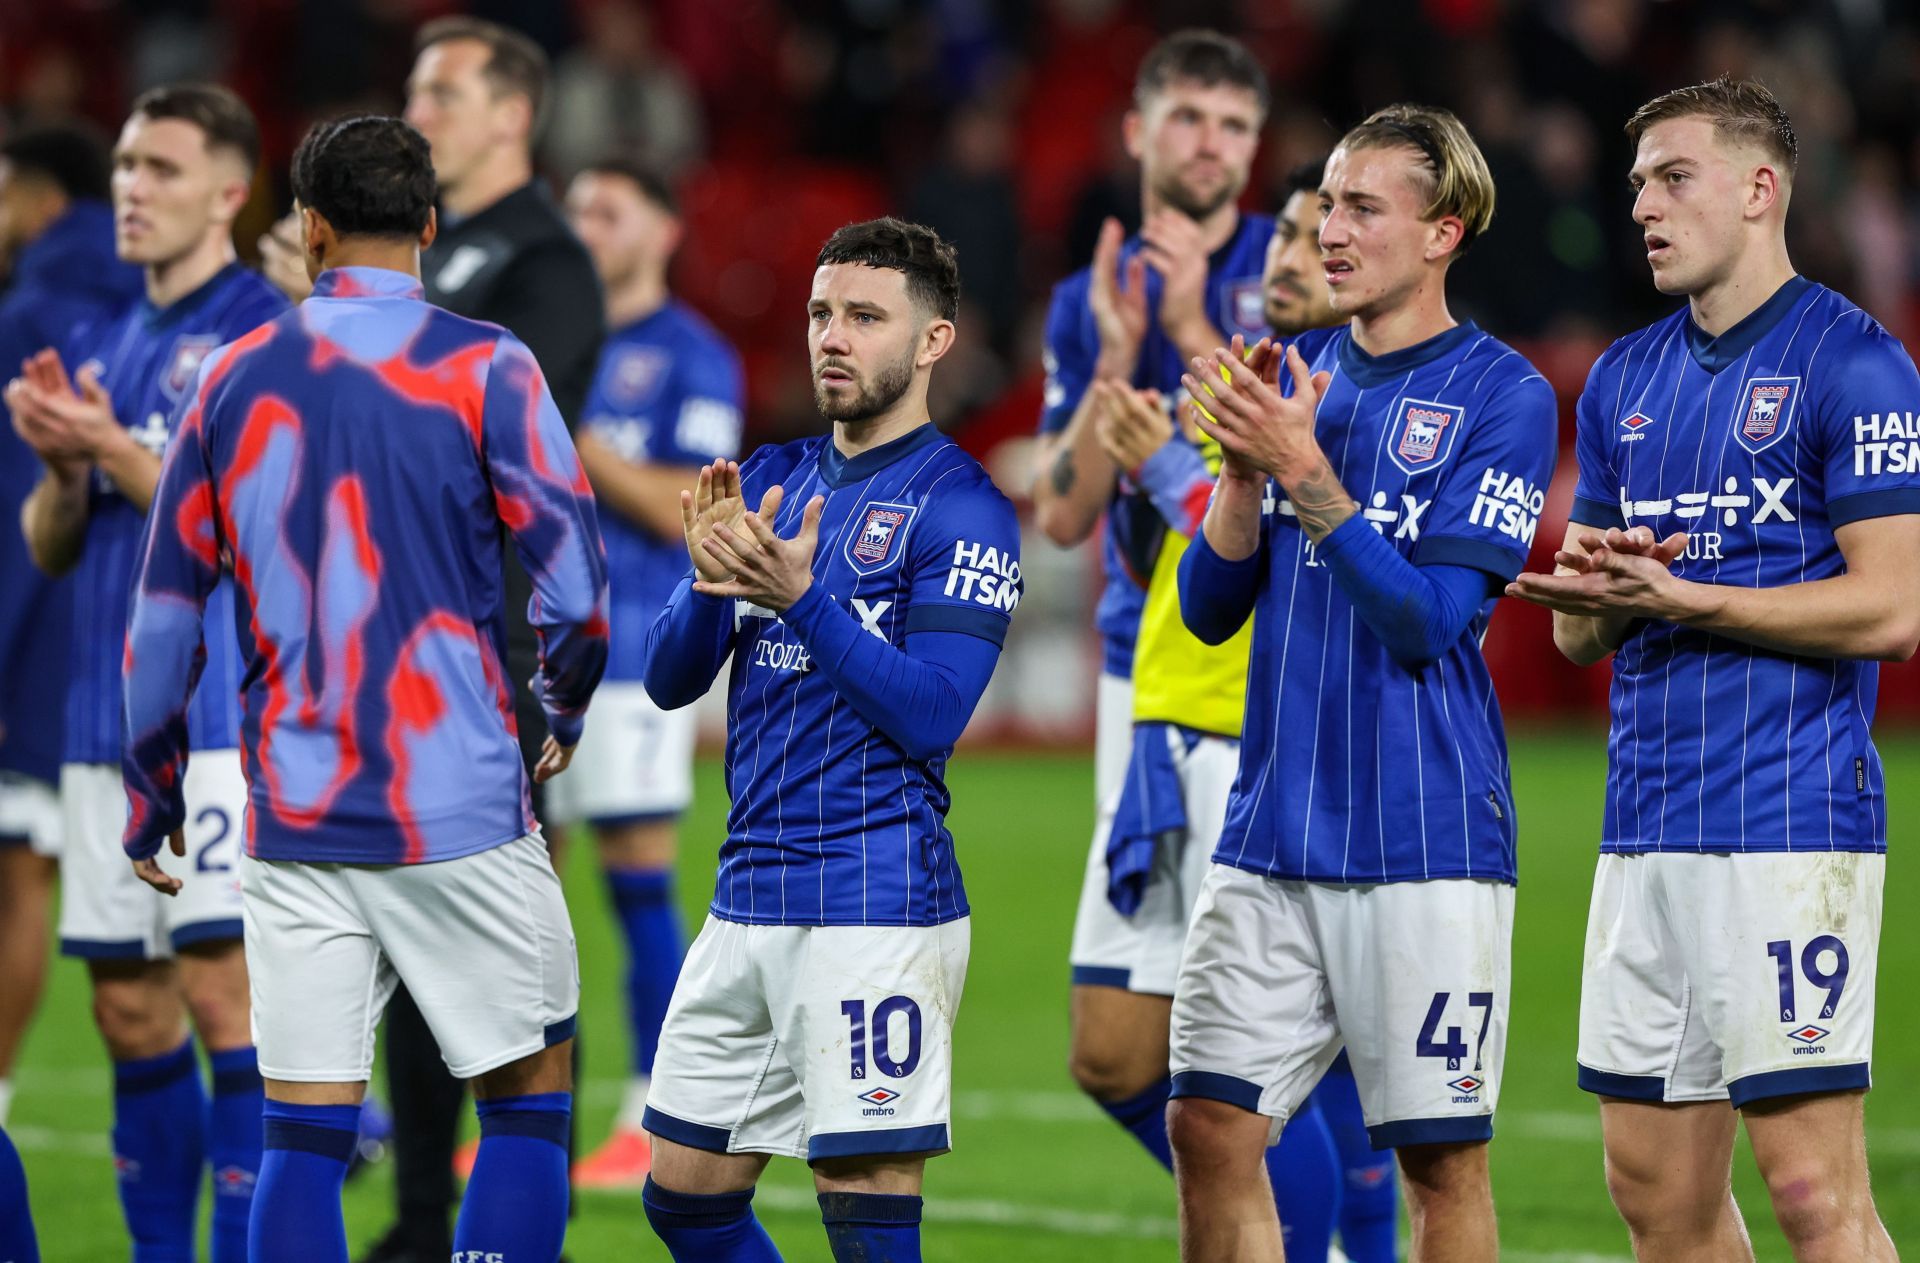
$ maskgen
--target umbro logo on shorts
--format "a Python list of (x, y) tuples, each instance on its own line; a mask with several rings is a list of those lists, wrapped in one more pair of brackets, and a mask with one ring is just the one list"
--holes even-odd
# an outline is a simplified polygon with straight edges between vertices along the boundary
[(867, 1107), (861, 1111), (863, 1117), (879, 1117), (892, 1116), (895, 1112), (892, 1105), (903, 1095), (897, 1091), (884, 1087), (879, 1087), (858, 1095), (856, 1099), (866, 1103)]
[(1447, 1086), (1455, 1092), (1453, 1103), (1474, 1103), (1478, 1101), (1480, 1091), (1485, 1087), (1485, 1081), (1481, 1076), (1469, 1074), (1450, 1081)]
[(1795, 1055), (1821, 1054), (1827, 1051), (1818, 1045), (1831, 1033), (1828, 1029), (1809, 1023), (1787, 1033), (1789, 1039), (1796, 1041), (1803, 1046), (1793, 1050)]

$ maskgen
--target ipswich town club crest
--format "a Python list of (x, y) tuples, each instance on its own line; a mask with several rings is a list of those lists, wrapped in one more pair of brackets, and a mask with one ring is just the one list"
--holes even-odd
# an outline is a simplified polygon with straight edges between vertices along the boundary
[(1447, 458), (1464, 411), (1457, 405), (1406, 399), (1399, 402), (1393, 414), (1389, 442), (1389, 455), (1399, 468), (1411, 475), (1439, 465)]
[(888, 503), (877, 503), (866, 506), (849, 535), (846, 547), (847, 558), (857, 572), (868, 574), (883, 569), (899, 556), (904, 547), (903, 538), (915, 511), (914, 506)]
[(670, 362), (667, 354), (661, 349), (643, 346), (619, 349), (607, 369), (607, 393), (617, 403), (629, 406), (639, 405), (651, 399), (664, 376)]
[(224, 341), (217, 335), (191, 335), (179, 338), (175, 343), (172, 360), (162, 380), (163, 388), (169, 399), (177, 401), (192, 384), (201, 365), (209, 354)]
[(1226, 309), (1228, 317), (1239, 330), (1251, 337), (1262, 335), (1267, 332), (1263, 289), (1259, 278), (1254, 278), (1228, 284)]
[(1788, 428), (1800, 381), (1798, 377), (1749, 378), (1740, 397), (1740, 419), (1735, 435), (1744, 448), (1755, 453), (1769, 446), (1784, 434)]

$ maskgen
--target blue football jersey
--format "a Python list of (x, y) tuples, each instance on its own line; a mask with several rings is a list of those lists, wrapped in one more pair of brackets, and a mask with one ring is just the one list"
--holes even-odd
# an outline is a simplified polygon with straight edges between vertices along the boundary
[[(1103, 637), (1104, 669), (1112, 675), (1130, 676), (1133, 647), (1147, 583), (1166, 526), (1145, 495), (1124, 481), (1108, 511), (1102, 548), (1106, 582), (1096, 613), (1096, 627)], [(1088, 304), (1091, 270), (1083, 268), (1055, 286), (1046, 325), (1044, 353), (1046, 380), (1040, 431), (1051, 434), (1065, 429), (1090, 385), (1099, 353), (1098, 335)], [(1251, 343), (1267, 333), (1261, 284), (1266, 251), (1275, 227), (1271, 216), (1243, 213), (1233, 237), (1210, 256), (1206, 305), (1210, 320), (1229, 341), (1237, 333)], [(1180, 378), (1188, 370), (1177, 347), (1160, 330), (1157, 317), (1163, 285), (1159, 272), (1146, 268), (1149, 323), (1134, 379), (1136, 387), (1157, 389), (1172, 407), (1184, 396)], [(1123, 245), (1122, 262), (1136, 255), (1143, 245), (1136, 236)]]
[(1279, 879), (1369, 883), (1446, 878), (1515, 880), (1514, 823), (1503, 722), (1480, 647), (1497, 591), (1523, 568), (1555, 463), (1557, 407), (1550, 386), (1522, 356), (1469, 323), (1412, 347), (1375, 358), (1358, 349), (1345, 328), (1309, 333), (1296, 342), (1314, 370), (1332, 374), (1317, 411), (1317, 440), (1366, 520), (1413, 563), (1461, 565), (1487, 571), (1489, 597), (1457, 640), (1437, 659), (1414, 670), (1395, 660), (1352, 605), (1297, 523), (1292, 504), (1269, 482), (1260, 546), (1265, 562), (1256, 606), (1240, 767), (1214, 860)]
[[(723, 919), (757, 924), (930, 926), (968, 915), (968, 906), (945, 817), (950, 802), (944, 776), (949, 750), (923, 762), (911, 758), (841, 696), (786, 625), (768, 611), (736, 603), (730, 676), (726, 774), (732, 802), (711, 911)], [(813, 568), (816, 583), (870, 633), (898, 647), (912, 631), (958, 631), (1001, 643), (1023, 589), (1016, 513), (976, 461), (929, 425), (849, 460), (824, 435), (758, 451), (742, 471), (743, 491), (752, 505), (776, 482), (786, 489), (775, 529), (791, 537), (811, 496), (826, 495)]]
[[(1846, 569), (1833, 532), (1848, 523), (1920, 510), (1920, 377), (1902, 345), (1853, 303), (1823, 286), (1795, 277), (1743, 322), (1711, 339), (1684, 310), (1616, 342), (1595, 365), (1578, 405), (1578, 482), (1572, 520), (1595, 526), (1649, 526), (1659, 537), (1686, 530), (1690, 542), (1674, 573), (1698, 582), (1766, 588), (1830, 578)], [(1875, 662), (1792, 656), (1658, 620), (1636, 622), (1614, 658), (1604, 852), (1883, 851), (1886, 838), (1884, 777), (1870, 734), (1880, 672)]]
[[(64, 748), (64, 713), (72, 599), (68, 580), (53, 580), (33, 566), (19, 525), (21, 505), (40, 477), (43, 464), (10, 425), (0, 424), (0, 770), (20, 772), (49, 781), (56, 779)], [(14, 374), (23, 360), (48, 346), (65, 348), (77, 329), (112, 316), (133, 301), (142, 289), (141, 270), (114, 258), (111, 207), (101, 200), (77, 199), (38, 236), (18, 249), (6, 288), (0, 295), (0, 372)]]
[[(690, 307), (671, 299), (661, 310), (613, 332), (606, 341), (583, 415), (582, 426), (617, 455), (635, 464), (695, 466), (737, 457), (741, 437), (744, 378), (739, 356), (732, 346)], [(661, 538), (603, 503), (600, 516), (609, 572), (611, 642), (606, 677), (629, 682), (644, 675), (647, 631), (690, 565), (682, 533)]]
[[(260, 276), (234, 262), (192, 293), (161, 309), (142, 296), (117, 318), (79, 335), (70, 365), (83, 360), (98, 364), (117, 419), (157, 457), (165, 451), (176, 406), (191, 391), (200, 363), (214, 350), (288, 309), (287, 300)], [(83, 550), (73, 576), (75, 634), (71, 646), (65, 761), (119, 764), (122, 753), (122, 678), (130, 588), (145, 515), (97, 472), (92, 488)], [(241, 665), (234, 637), (230, 584), (223, 579), (207, 606), (207, 662), (187, 717), (194, 749), (233, 749), (240, 744)]]

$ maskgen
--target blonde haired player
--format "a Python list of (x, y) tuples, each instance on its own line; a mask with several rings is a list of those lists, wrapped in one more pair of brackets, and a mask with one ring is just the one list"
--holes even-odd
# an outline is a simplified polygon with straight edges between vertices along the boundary
[(1226, 347), (1192, 363), (1188, 392), (1213, 391), (1202, 426), (1224, 449), (1218, 489), (1179, 574), (1183, 619), (1203, 642), (1221, 643), (1254, 619), (1238, 775), (1185, 945), (1172, 1017), (1173, 1104), (1169, 1116), (1181, 1201), (1183, 1259), (1279, 1260), (1283, 1253), (1260, 1153), (1345, 1044), (1374, 1146), (1398, 1151), (1418, 1260), (1492, 1260), (1498, 1251), (1486, 1152), (1501, 1073), (1507, 1014), (1515, 833), (1502, 726), (1478, 643), (1496, 594), (1522, 567), (1535, 522), (1527, 512), (1554, 466), (1554, 401), (1548, 385), (1518, 353), (1448, 313), (1444, 281), (1454, 258), (1490, 225), (1495, 193), (1483, 159), (1464, 127), (1446, 111), (1396, 105), (1349, 132), (1329, 160), (1320, 190), (1322, 267), (1344, 327), (1299, 337), (1284, 352), (1262, 343), (1244, 367)]

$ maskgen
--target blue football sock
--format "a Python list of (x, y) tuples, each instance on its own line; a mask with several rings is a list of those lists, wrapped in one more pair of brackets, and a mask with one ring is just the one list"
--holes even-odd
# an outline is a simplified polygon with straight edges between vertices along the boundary
[(191, 1038), (172, 1052), (149, 1058), (115, 1062), (113, 1146), (121, 1202), (133, 1249), (133, 1263), (194, 1263), (198, 1198), (204, 1177), (207, 1099)]
[(356, 1105), (300, 1105), (268, 1100), (263, 1103), (263, 1153), (247, 1241), (249, 1263), (345, 1263), (349, 1257), (340, 1194), (355, 1145), (360, 1107)]
[(1340, 1222), (1340, 1244), (1352, 1263), (1393, 1263), (1397, 1260), (1398, 1186), (1395, 1158), (1391, 1151), (1375, 1151), (1371, 1145), (1352, 1072), (1343, 1053), (1314, 1092), (1340, 1154), (1344, 1177)]
[(832, 1254), (837, 1263), (921, 1263), (920, 1229), (923, 1202), (920, 1196), (841, 1192), (817, 1195)]
[(643, 1189), (643, 1207), (649, 1223), (676, 1263), (780, 1263), (781, 1255), (752, 1212), (753, 1189), (714, 1195), (684, 1194), (660, 1187), (649, 1177)]
[(213, 1085), (207, 1135), (207, 1153), (213, 1172), (213, 1201), (210, 1263), (248, 1263), (247, 1235), (251, 1204), (259, 1175), (262, 1150), (263, 1087), (255, 1050), (252, 1046), (210, 1053)]
[(0, 1258), (12, 1263), (39, 1263), (40, 1257), (29, 1204), (25, 1172), (13, 1143), (4, 1130), (0, 1127)]
[(679, 913), (672, 895), (672, 873), (666, 870), (610, 869), (606, 875), (629, 955), (626, 983), (634, 1074), (651, 1075), (660, 1032), (684, 954), (684, 938)]
[(1289, 1118), (1278, 1142), (1267, 1150), (1266, 1159), (1289, 1259), (1318, 1260), (1327, 1258), (1339, 1212), (1341, 1185), (1341, 1173), (1336, 1146), (1322, 1116), (1311, 1097)]
[(1171, 1088), (1171, 1077), (1161, 1080), (1135, 1096), (1119, 1101), (1099, 1101), (1100, 1106), (1143, 1145), (1159, 1164), (1169, 1171), (1174, 1167), (1166, 1122), (1166, 1114)]
[(498, 1258), (507, 1263), (556, 1263), (565, 1238), (569, 1193), (567, 1154), (572, 1094), (560, 1092), (495, 1098), (476, 1102), (481, 1141), (460, 1210), (454, 1233), (454, 1257), (484, 1259)]

